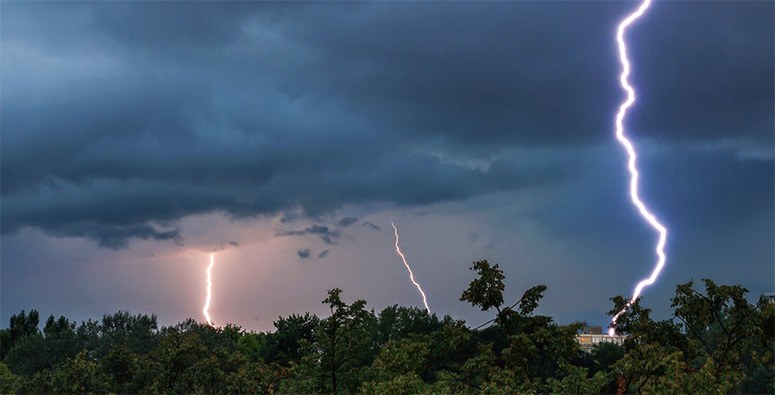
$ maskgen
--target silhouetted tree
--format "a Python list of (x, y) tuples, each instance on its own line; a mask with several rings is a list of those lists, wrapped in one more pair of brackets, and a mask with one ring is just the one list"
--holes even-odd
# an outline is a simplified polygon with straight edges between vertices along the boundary
[(0, 393), (467, 393), (774, 393), (775, 306), (760, 298), (758, 304), (749, 303), (744, 287), (719, 285), (704, 279), (704, 290), (696, 290), (692, 282), (678, 285), (673, 301), (674, 315), (668, 320), (653, 320), (650, 309), (615, 296), (613, 314), (627, 307), (617, 324), (617, 331), (628, 336), (623, 346), (603, 343), (584, 354), (574, 340), (583, 324), (559, 325), (550, 317), (536, 313), (547, 286), (532, 286), (510, 305), (504, 301), (505, 275), (499, 267), (484, 260), (474, 262), (475, 276), (460, 298), (485, 311), (495, 311), (491, 320), (473, 329), (447, 315), (442, 318), (415, 307), (389, 306), (375, 315), (361, 299), (347, 305), (340, 289), (329, 290), (323, 303), (329, 307), (329, 315), (322, 319), (310, 314), (277, 318), (274, 332), (262, 333), (248, 332), (235, 325), (215, 327), (189, 319), (172, 326), (159, 328), (154, 315), (134, 315), (122, 311), (77, 325), (64, 317), (49, 316), (41, 332), (37, 310), (12, 315), (10, 327), (0, 331), (4, 359), (0, 364)]

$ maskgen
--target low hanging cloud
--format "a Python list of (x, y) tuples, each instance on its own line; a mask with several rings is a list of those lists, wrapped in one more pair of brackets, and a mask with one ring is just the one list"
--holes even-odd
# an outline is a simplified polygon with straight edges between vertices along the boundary
[(339, 222), (339, 226), (343, 228), (348, 226), (358, 221), (358, 219), (354, 217), (344, 217), (346, 218), (342, 218)]
[(381, 227), (369, 221), (366, 221), (362, 223), (361, 226), (371, 230), (380, 231), (381, 229)]
[(127, 247), (129, 238), (136, 238), (144, 240), (171, 241), (178, 245), (183, 246), (183, 240), (178, 229), (166, 230), (159, 230), (151, 226), (102, 226), (94, 224), (83, 224), (75, 226), (69, 226), (65, 229), (49, 229), (49, 234), (71, 237), (76, 236), (87, 237), (97, 241), (97, 245), (111, 249), (122, 249)]
[(313, 225), (302, 230), (280, 231), (276, 233), (276, 236), (293, 236), (316, 235), (327, 245), (334, 245), (338, 244), (339, 239), (341, 236), (341, 230), (322, 225)]
[(303, 248), (305, 249), (300, 249), (297, 251), (297, 255), (298, 255), (300, 259), (306, 259), (310, 258), (311, 254), (311, 250), (307, 248)]
[(222, 251), (231, 248), (239, 248), (240, 244), (234, 240), (230, 240), (230, 241), (224, 243), (224, 242), (220, 243), (217, 247), (212, 250), (213, 252)]

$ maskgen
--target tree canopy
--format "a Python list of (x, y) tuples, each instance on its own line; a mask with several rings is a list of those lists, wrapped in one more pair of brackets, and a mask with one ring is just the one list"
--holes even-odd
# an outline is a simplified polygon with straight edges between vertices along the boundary
[[(747, 297), (748, 291), (740, 285), (718, 285), (707, 278), (699, 288), (692, 282), (678, 285), (672, 301), (673, 315), (665, 320), (653, 320), (650, 309), (635, 300), (621, 317), (616, 330), (627, 338), (623, 345), (602, 343), (587, 353), (580, 350), (576, 338), (585, 323), (559, 324), (551, 317), (535, 314), (547, 287), (543, 284), (528, 288), (517, 301), (504, 301), (505, 275), (498, 265), (484, 260), (473, 262), (474, 277), (459, 299), (493, 315), (491, 320), (477, 328), (448, 316), (441, 317), (414, 307), (390, 306), (378, 312), (368, 308), (365, 300), (348, 301), (342, 289), (331, 289), (322, 302), (330, 309), (326, 318), (309, 314), (278, 317), (271, 332), (251, 332), (234, 325), (215, 327), (190, 319), (168, 327), (159, 327), (156, 316), (121, 311), (78, 324), (64, 317), (49, 316), (42, 325), (37, 310), (11, 315), (8, 328), (0, 331), (0, 393), (473, 393), (775, 393), (775, 365), (773, 361), (775, 326), (775, 305), (762, 298), (753, 304)], [(628, 305), (626, 298), (614, 296), (611, 315)]]

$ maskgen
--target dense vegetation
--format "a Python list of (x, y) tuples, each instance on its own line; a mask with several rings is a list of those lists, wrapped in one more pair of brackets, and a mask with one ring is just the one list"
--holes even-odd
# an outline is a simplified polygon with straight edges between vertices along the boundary
[[(623, 346), (602, 343), (590, 353), (580, 351), (574, 338), (583, 324), (559, 325), (550, 317), (533, 314), (546, 288), (543, 284), (529, 289), (513, 305), (503, 301), (504, 275), (498, 266), (481, 260), (473, 265), (476, 276), (460, 299), (494, 314), (487, 327), (471, 328), (448, 316), (441, 318), (419, 309), (393, 306), (376, 313), (367, 309), (363, 299), (346, 304), (340, 289), (331, 289), (323, 302), (331, 309), (327, 319), (308, 314), (279, 318), (275, 323), (276, 331), (269, 333), (247, 332), (232, 324), (217, 329), (190, 319), (170, 327), (159, 328), (156, 317), (120, 312), (78, 325), (64, 317), (48, 317), (41, 333), (36, 310), (11, 316), (9, 329), (0, 331), (0, 393), (472, 393), (728, 393), (775, 393), (773, 355), (775, 306), (762, 299), (754, 306), (745, 298), (747, 290), (740, 286), (720, 286), (707, 279), (699, 291), (692, 282), (678, 286), (673, 301), (674, 315), (670, 320), (654, 321), (648, 309), (634, 303), (620, 322), (619, 332), (629, 335)], [(612, 313), (625, 306), (626, 300), (616, 296)]]

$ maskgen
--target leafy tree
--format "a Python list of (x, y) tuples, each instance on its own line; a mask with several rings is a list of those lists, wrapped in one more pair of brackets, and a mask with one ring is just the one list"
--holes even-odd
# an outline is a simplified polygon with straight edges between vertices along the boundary
[(421, 373), (424, 379), (428, 380), (444, 372), (443, 376), (459, 382), (451, 387), (452, 389), (460, 385), (465, 385), (466, 380), (458, 375), (468, 361), (478, 355), (482, 350), (482, 345), (478, 343), (471, 330), (465, 326), (464, 321), (446, 321), (441, 330), (435, 331), (426, 336), (430, 346), (430, 351), (424, 369)]
[(0, 332), (0, 362), (4, 359), (6, 354), (7, 354), (11, 347), (11, 338), (9, 329), (2, 329)]
[[(649, 317), (650, 309), (640, 307), (638, 300), (630, 305), (619, 321), (618, 331), (631, 334), (625, 343), (626, 354), (614, 367), (623, 373), (619, 379), (633, 392), (727, 392), (740, 385), (744, 386), (754, 381), (746, 379), (746, 375), (753, 376), (757, 370), (762, 378), (767, 376), (766, 364), (771, 354), (767, 347), (766, 330), (761, 325), (764, 315), (763, 310), (749, 303), (745, 297), (747, 290), (740, 286), (720, 286), (709, 280), (704, 280), (705, 293), (695, 290), (692, 282), (678, 285), (672, 306), (675, 310), (673, 320), (654, 321)], [(613, 299), (616, 306), (611, 315), (626, 305), (626, 299), (618, 297)], [(767, 384), (761, 386), (755, 383), (756, 388), (767, 389)]]
[(407, 373), (409, 374), (404, 374), (392, 376), (383, 381), (371, 381), (363, 383), (361, 391), (364, 393), (375, 394), (414, 394), (427, 392), (429, 390), (429, 386), (415, 373)]
[(76, 334), (75, 330), (76, 324), (63, 316), (56, 320), (52, 314), (47, 320), (43, 332), (45, 340), (49, 363), (53, 365), (59, 364), (69, 358), (76, 356), (77, 353), (83, 349)]
[(694, 352), (690, 346), (687, 338), (680, 327), (671, 320), (654, 321), (651, 317), (651, 309), (640, 306), (640, 298), (629, 304), (628, 300), (620, 295), (610, 299), (614, 302), (614, 308), (607, 313), (612, 316), (625, 309), (625, 313), (620, 316), (617, 322), (616, 331), (619, 334), (629, 335), (625, 342), (625, 349), (629, 350), (643, 344), (653, 343), (660, 345), (670, 352), (679, 351), (683, 352), (685, 356), (691, 358)]
[(292, 315), (286, 318), (280, 318), (273, 323), (277, 330), (275, 333), (267, 335), (264, 345), (264, 360), (267, 362), (276, 362), (283, 366), (289, 367), (291, 361), (299, 363), (303, 354), (302, 344), (314, 342), (315, 332), (320, 322), (319, 318), (308, 313), (304, 315)]
[(83, 322), (75, 328), (76, 336), (80, 345), (85, 349), (92, 353), (97, 353), (98, 350), (103, 350), (107, 349), (107, 346), (102, 346), (101, 341), (102, 327), (100, 322), (90, 319)]
[(757, 334), (758, 328), (756, 324), (757, 309), (745, 299), (745, 294), (749, 291), (741, 286), (720, 286), (705, 278), (705, 294), (695, 290), (692, 282), (678, 285), (675, 296), (672, 300), (672, 305), (675, 309), (675, 317), (680, 320), (688, 338), (700, 351), (699, 362), (703, 364), (705, 358), (712, 358), (716, 376), (719, 380), (724, 370), (738, 371), (742, 368), (739, 363), (745, 340)]
[(10, 394), (19, 392), (22, 380), (19, 376), (15, 375), (4, 363), (0, 362), (0, 394)]
[(475, 261), (470, 270), (476, 271), (477, 276), (462, 293), (460, 300), (469, 302), (474, 306), (479, 306), (484, 312), (494, 307), (497, 311), (497, 316), (479, 327), (483, 326), (494, 321), (502, 328), (511, 333), (522, 317), (530, 316), (537, 307), (539, 302), (547, 288), (545, 285), (537, 285), (527, 290), (520, 299), (511, 306), (503, 307), (503, 294), (505, 287), (503, 281), (505, 277), (498, 264), (491, 266), (487, 260)]
[(9, 326), (11, 340), (12, 342), (29, 335), (33, 335), (39, 333), (38, 324), (39, 326), (39, 315), (38, 311), (33, 309), (26, 315), (23, 309), (19, 314), (11, 316), (10, 321), (10, 328)]
[(549, 378), (558, 378), (567, 373), (572, 361), (579, 351), (575, 339), (576, 328), (572, 326), (559, 326), (551, 322), (546, 322), (544, 325), (528, 328), (524, 332), (511, 336), (510, 345), (501, 352), (505, 367), (515, 372), (518, 376), (531, 380), (536, 379), (545, 380)]
[(53, 373), (49, 370), (42, 370), (35, 373), (34, 375), (23, 378), (20, 388), (20, 393), (33, 394), (51, 394), (56, 392), (53, 383)]
[(466, 392), (476, 391), (479, 392), (498, 392), (497, 388), (505, 386), (513, 386), (514, 383), (503, 375), (499, 375), (502, 371), (497, 365), (497, 357), (493, 352), (489, 344), (476, 344), (477, 349), (475, 353), (468, 358), (456, 369), (450, 369), (445, 371), (453, 380), (457, 382), (457, 386), (462, 385)]
[(743, 393), (775, 393), (775, 337), (775, 303), (770, 303), (763, 295), (757, 303), (754, 318), (755, 325), (754, 334), (746, 344), (741, 360), (744, 364), (745, 378), (738, 389)]
[(593, 362), (591, 369), (591, 373), (593, 374), (597, 372), (609, 372), (614, 364), (618, 361), (623, 358), (625, 352), (624, 347), (613, 343), (600, 343), (593, 348), (590, 356)]
[(268, 356), (271, 354), (276, 355), (276, 348), (269, 344), (269, 335), (265, 333), (245, 333), (238, 339), (237, 346), (239, 352), (246, 357), (248, 361), (253, 362), (272, 360), (276, 358)]
[(4, 361), (13, 372), (20, 375), (30, 376), (39, 371), (52, 367), (47, 347), (46, 341), (42, 334), (38, 333), (34, 333), (23, 337), (17, 341), (5, 357)]
[(100, 365), (96, 362), (89, 359), (85, 351), (82, 351), (73, 358), (67, 359), (60, 367), (53, 371), (51, 375), (52, 388), (54, 393), (73, 394), (77, 393), (82, 394), (107, 393), (109, 378), (101, 369)]
[(112, 392), (123, 393), (137, 392), (131, 385), (133, 381), (136, 368), (135, 363), (136, 355), (131, 352), (126, 344), (121, 343), (114, 346), (102, 360), (102, 366), (105, 373), (109, 377), (112, 384), (110, 389)]
[(656, 387), (663, 391), (678, 389), (676, 388), (666, 388), (664, 382), (657, 382), (661, 377), (670, 376), (670, 381), (677, 386), (680, 381), (678, 379), (683, 367), (683, 355), (679, 350), (671, 353), (659, 344), (650, 343), (641, 345), (630, 350), (614, 366), (614, 370), (621, 373), (621, 379), (628, 393), (639, 393), (649, 389), (653, 391)]
[(0, 331), (0, 359), (4, 359), (7, 354), (19, 340), (27, 336), (34, 335), (39, 333), (38, 324), (39, 326), (39, 315), (38, 311), (33, 309), (27, 315), (23, 309), (19, 314), (15, 314), (10, 317), (10, 323), (9, 328), (2, 331)]
[(210, 325), (199, 322), (193, 319), (189, 318), (174, 326), (175, 327), (164, 328), (159, 332), (163, 335), (169, 333), (193, 333), (197, 335), (199, 339), (206, 348), (212, 350), (220, 349), (226, 352), (236, 352), (239, 348), (238, 343), (243, 334), (242, 328), (236, 325), (228, 324), (222, 327), (214, 327)]
[(237, 368), (227, 376), (226, 380), (227, 384), (226, 393), (249, 394), (266, 394), (275, 392), (278, 388), (280, 379), (287, 373), (286, 369), (281, 367), (268, 365), (262, 362), (250, 362), (246, 360), (241, 360), (239, 354), (235, 354), (231, 362)]
[(425, 391), (428, 387), (419, 374), (423, 369), (430, 352), (429, 342), (425, 340), (413, 339), (404, 339), (402, 340), (391, 340), (383, 347), (371, 366), (371, 380), (363, 383), (361, 390), (367, 393), (417, 393)]
[(606, 388), (610, 381), (609, 374), (602, 371), (595, 373), (592, 377), (588, 377), (588, 371), (582, 367), (570, 366), (565, 376), (560, 379), (552, 378), (547, 379), (546, 391), (552, 393), (573, 394), (584, 394), (607, 393)]
[(451, 322), (451, 317), (447, 316), (441, 321), (436, 314), (429, 314), (426, 310), (415, 307), (405, 307), (395, 305), (384, 308), (377, 317), (377, 342), (382, 345), (391, 340), (399, 340), (407, 337), (428, 334), (440, 329), (447, 323)]
[[(143, 393), (160, 392), (155, 390), (157, 387), (158, 379), (162, 371), (162, 364), (155, 349), (148, 354), (136, 355), (132, 354), (123, 356), (127, 358), (131, 357), (131, 368), (132, 378), (131, 382), (123, 386), (128, 389), (124, 392), (117, 389), (114, 392), (121, 393)], [(109, 374), (114, 375), (120, 371), (121, 366), (120, 362), (114, 365), (108, 363), (104, 368)]]
[[(327, 319), (321, 320), (315, 334), (315, 338), (303, 363), (308, 366), (304, 371), (317, 377), (317, 390), (336, 394), (340, 391), (353, 392), (358, 390), (363, 380), (363, 368), (370, 365), (376, 353), (371, 335), (376, 329), (376, 320), (373, 314), (365, 310), (366, 301), (357, 300), (350, 305), (346, 304), (341, 298), (342, 289), (336, 288), (328, 291), (328, 296), (322, 303), (328, 304), (331, 314)], [(311, 363), (314, 367), (310, 368)]]
[(462, 294), (460, 298), (461, 301), (467, 301), (474, 306), (479, 306), (483, 311), (487, 311), (494, 307), (500, 312), (499, 308), (503, 303), (503, 294), (505, 287), (503, 281), (505, 277), (500, 269), (498, 264), (491, 266), (487, 260), (474, 261), (472, 268), (469, 268), (477, 273), (477, 277), (470, 283), (468, 287)]
[[(599, 373), (608, 380), (598, 392), (605, 393), (615, 393), (617, 390), (617, 373), (614, 369), (614, 364), (623, 358), (625, 354), (625, 347), (614, 343), (603, 342), (596, 345), (589, 353), (583, 352), (579, 352), (576, 357), (571, 360), (572, 367), (581, 367), (586, 369), (591, 379)], [(572, 372), (567, 373), (572, 374)]]
[(372, 364), (373, 372), (378, 379), (385, 379), (392, 376), (416, 373), (423, 368), (430, 353), (430, 347), (427, 341), (421, 340), (416, 340), (404, 339), (399, 341), (395, 340), (389, 341), (381, 350), (379, 354)]
[(139, 354), (147, 353), (154, 348), (158, 341), (158, 329), (157, 318), (154, 314), (150, 316), (143, 314), (132, 315), (122, 310), (117, 313), (103, 316), (101, 324), (99, 328), (100, 345), (98, 353), (101, 356), (106, 355), (109, 349), (115, 345), (120, 344), (126, 345), (131, 352)]
[(543, 285), (537, 285), (527, 290), (520, 299), (510, 306), (503, 307), (504, 275), (497, 265), (492, 266), (486, 261), (476, 261), (471, 269), (476, 271), (478, 275), (463, 293), (461, 299), (481, 308), (486, 311), (494, 307), (498, 312), (495, 318), (486, 323), (495, 322), (496, 325), (483, 330), (480, 334), (480, 339), (491, 347), (481, 349), (485, 352), (492, 352), (492, 363), (495, 369), (490, 372), (490, 380), (487, 384), (488, 391), (505, 391), (516, 386), (526, 391), (533, 390), (541, 390), (542, 383), (549, 378), (558, 377), (569, 370), (571, 362), (579, 353), (575, 338), (577, 326), (562, 327), (555, 324), (550, 317), (533, 315), (547, 287)]
[(47, 336), (53, 335), (59, 333), (70, 331), (74, 331), (76, 324), (70, 321), (65, 317), (61, 315), (59, 319), (55, 319), (53, 315), (50, 315), (47, 320), (44, 328), (43, 333)]
[[(197, 331), (182, 331), (176, 327), (165, 331), (160, 344), (157, 356), (160, 371), (153, 385), (153, 390), (160, 392), (188, 393), (199, 392), (217, 393), (225, 391), (225, 374), (221, 368), (217, 356), (205, 346)], [(189, 323), (185, 322), (183, 327), (187, 327)]]
[(574, 338), (583, 324), (558, 325), (551, 317), (535, 314), (546, 287), (541, 285), (530, 288), (514, 304), (504, 304), (504, 275), (499, 267), (480, 260), (471, 268), (478, 274), (460, 298), (485, 311), (497, 310), (491, 320), (473, 329), (447, 315), (441, 318), (415, 307), (388, 306), (377, 315), (365, 309), (366, 301), (343, 302), (340, 289), (330, 289), (324, 302), (331, 312), (324, 320), (309, 314), (279, 318), (272, 333), (253, 333), (231, 324), (218, 328), (189, 319), (159, 330), (155, 316), (133, 315), (123, 311), (77, 325), (66, 318), (50, 316), (39, 332), (37, 311), (12, 316), (12, 326), (0, 332), (5, 359), (0, 364), (0, 393), (393, 393), (751, 393), (775, 393), (775, 305), (760, 299), (758, 304), (749, 303), (742, 286), (724, 286), (705, 279), (702, 292), (689, 283), (677, 286), (673, 316), (668, 320), (653, 320), (650, 309), (615, 296), (613, 314), (626, 307), (618, 322), (617, 331), (628, 336), (623, 346), (602, 342), (589, 353), (582, 353)]

